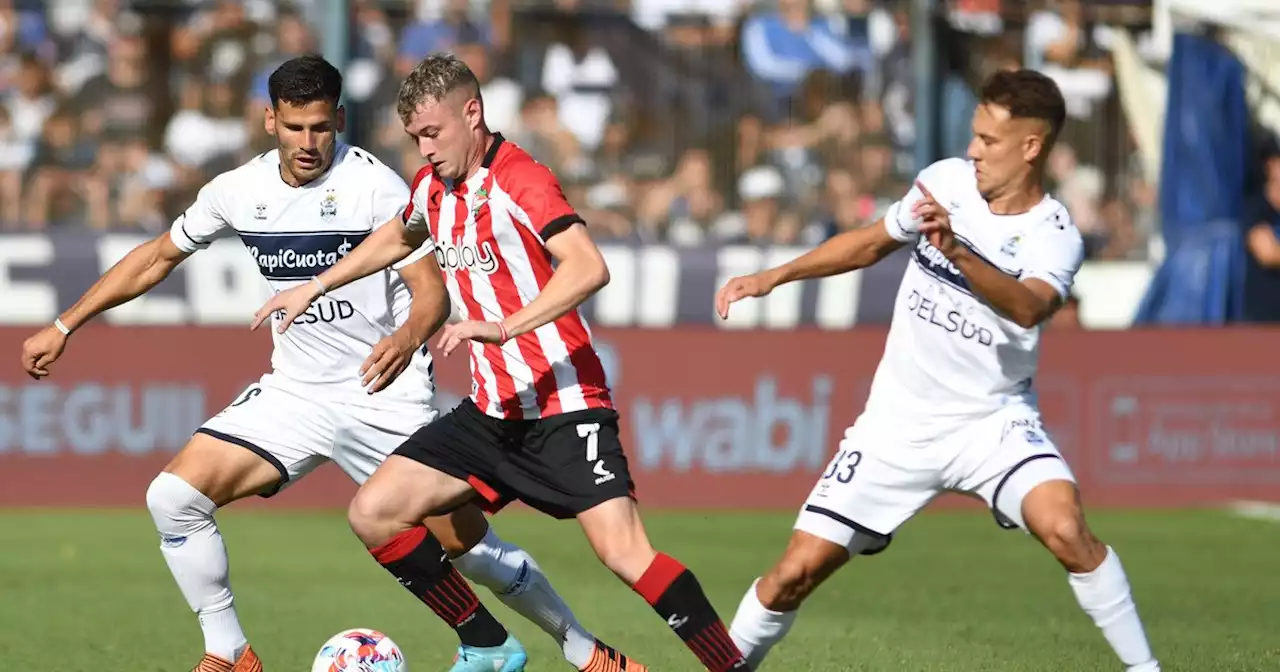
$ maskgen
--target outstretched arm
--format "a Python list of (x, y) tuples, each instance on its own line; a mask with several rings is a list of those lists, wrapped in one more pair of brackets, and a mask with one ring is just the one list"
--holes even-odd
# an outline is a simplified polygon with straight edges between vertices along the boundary
[(167, 277), (191, 253), (180, 249), (173, 243), (170, 232), (166, 232), (136, 247), (112, 267), (89, 288), (75, 304), (60, 316), (60, 320), (70, 331), (74, 331), (101, 313), (128, 302), (152, 289)]
[(69, 309), (60, 315), (57, 321), (26, 340), (23, 345), (22, 366), (29, 375), (37, 380), (49, 375), (49, 368), (62, 354), (70, 334), (100, 313), (134, 299), (159, 284), (189, 253), (178, 248), (166, 233), (135, 248), (113, 266)]
[(799, 280), (832, 276), (871, 266), (903, 246), (904, 242), (890, 235), (882, 218), (870, 226), (844, 232), (825, 241), (814, 249), (787, 263), (752, 275), (732, 278), (716, 295), (716, 310), (722, 319), (727, 319), (730, 304), (743, 298), (764, 296), (780, 285)]

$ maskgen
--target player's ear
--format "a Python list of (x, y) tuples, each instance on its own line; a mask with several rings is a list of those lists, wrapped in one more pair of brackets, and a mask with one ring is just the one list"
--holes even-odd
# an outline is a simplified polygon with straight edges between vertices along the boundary
[(276, 136), (276, 128), (274, 108), (269, 105), (266, 108), (264, 118), (264, 127), (266, 132), (271, 136)]
[(472, 130), (479, 128), (483, 122), (482, 105), (479, 98), (470, 98), (464, 106), (464, 118), (466, 119), (468, 127)]
[(346, 113), (345, 106), (339, 105), (336, 111), (336, 130), (339, 134), (345, 131)]
[(1044, 151), (1045, 147), (1044, 137), (1040, 134), (1036, 133), (1026, 135), (1023, 144), (1023, 153), (1024, 161), (1028, 163), (1034, 163), (1039, 159)]

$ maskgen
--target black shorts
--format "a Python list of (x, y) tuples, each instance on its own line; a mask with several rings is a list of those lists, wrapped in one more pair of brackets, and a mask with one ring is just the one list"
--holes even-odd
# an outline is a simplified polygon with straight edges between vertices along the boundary
[(487, 512), (495, 512), (516, 499), (556, 518), (567, 519), (613, 498), (634, 496), (634, 486), (619, 437), (617, 412), (607, 409), (590, 409), (560, 414), (536, 420), (508, 420), (491, 417), (480, 411), (470, 399), (464, 399), (456, 408), (413, 434), (394, 452), (472, 484)]

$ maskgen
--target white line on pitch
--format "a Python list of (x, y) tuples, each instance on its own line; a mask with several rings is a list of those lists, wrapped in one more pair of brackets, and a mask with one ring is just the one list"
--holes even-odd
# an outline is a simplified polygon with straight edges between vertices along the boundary
[(1280, 503), (1249, 500), (1232, 501), (1228, 507), (1231, 512), (1240, 517), (1271, 522), (1280, 523)]

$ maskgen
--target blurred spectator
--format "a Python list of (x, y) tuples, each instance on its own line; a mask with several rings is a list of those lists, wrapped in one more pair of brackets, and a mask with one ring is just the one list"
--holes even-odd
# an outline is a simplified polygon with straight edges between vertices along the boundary
[(170, 120), (165, 135), (164, 148), (178, 165), (188, 169), (198, 169), (205, 173), (216, 173), (239, 164), (249, 143), (249, 131), (235, 103), (236, 95), (230, 84), (224, 81), (209, 83), (193, 77), (188, 79), (182, 86), (178, 110)]
[(15, 85), (5, 98), (4, 105), (8, 114), (13, 134), (17, 142), (31, 146), (39, 139), (44, 122), (52, 113), (57, 103), (47, 67), (34, 54), (24, 54), (20, 59)]
[(1040, 70), (1054, 79), (1063, 91), (1069, 114), (1079, 118), (1088, 116), (1095, 105), (1111, 92), (1112, 80), (1110, 63), (1088, 31), (1084, 21), (1084, 9), (1081, 0), (1048, 0), (1028, 19), (1024, 59), (1028, 67)]
[(1247, 246), (1249, 251), (1260, 266), (1270, 269), (1280, 269), (1280, 153), (1274, 149), (1265, 159), (1264, 168), (1264, 182), (1262, 198), (1258, 206), (1254, 224), (1250, 228), (1247, 235)]
[(590, 151), (598, 147), (603, 138), (605, 127), (613, 109), (613, 95), (619, 83), (619, 74), (609, 53), (602, 45), (593, 43), (589, 31), (579, 25), (565, 26), (554, 41), (547, 45), (543, 58), (540, 84), (543, 90), (557, 98), (559, 119), (585, 149)]
[(108, 185), (101, 172), (94, 169), (96, 148), (93, 141), (81, 135), (75, 115), (66, 108), (58, 111), (46, 121), (29, 170), (31, 176), (23, 215), (25, 225), (30, 228), (41, 228), (56, 220), (77, 218), (87, 222), (92, 228), (103, 229), (110, 224)]
[(467, 0), (416, 0), (414, 20), (406, 26), (400, 35), (397, 72), (403, 78), (418, 62), (431, 53), (454, 50), (458, 45), (470, 43), (491, 44), (491, 36), (485, 20), (472, 14), (472, 4)]
[(493, 130), (507, 134), (519, 134), (521, 125), (520, 118), (524, 97), (524, 91), (516, 81), (507, 77), (495, 76), (487, 46), (479, 43), (469, 43), (458, 46), (453, 52), (472, 69), (480, 83), (486, 123)]
[(858, 72), (866, 73), (874, 68), (875, 62), (866, 36), (839, 32), (844, 26), (830, 18), (815, 16), (810, 0), (777, 0), (777, 10), (756, 13), (746, 20), (742, 28), (742, 57), (748, 71), (752, 76), (771, 86), (781, 109), (785, 109), (787, 100), (793, 95), (810, 72), (824, 69), (842, 75)]

